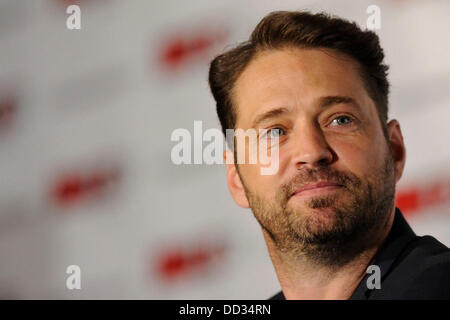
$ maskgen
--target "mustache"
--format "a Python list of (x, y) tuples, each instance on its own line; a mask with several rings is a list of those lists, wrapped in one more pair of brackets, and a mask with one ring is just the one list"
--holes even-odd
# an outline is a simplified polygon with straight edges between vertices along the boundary
[(295, 191), (304, 186), (312, 183), (316, 183), (320, 181), (325, 181), (333, 183), (338, 184), (348, 189), (359, 187), (361, 183), (360, 179), (355, 175), (351, 173), (348, 173), (335, 170), (328, 167), (322, 167), (314, 169), (307, 168), (303, 169), (297, 172), (295, 176), (286, 183), (282, 184), (281, 189), (283, 194), (288, 198), (292, 195)]

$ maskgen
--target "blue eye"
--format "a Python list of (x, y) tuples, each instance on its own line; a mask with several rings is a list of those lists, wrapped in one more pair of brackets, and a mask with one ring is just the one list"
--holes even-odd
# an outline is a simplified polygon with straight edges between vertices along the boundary
[[(352, 122), (352, 119), (350, 117), (346, 116), (339, 116), (335, 118), (332, 122), (332, 123), (337, 122), (339, 126), (346, 125)], [(343, 121), (339, 121), (339, 119), (346, 119)]]
[(279, 137), (283, 134), (285, 134), (285, 131), (281, 128), (272, 128), (268, 130), (268, 134), (269, 138), (272, 138)]

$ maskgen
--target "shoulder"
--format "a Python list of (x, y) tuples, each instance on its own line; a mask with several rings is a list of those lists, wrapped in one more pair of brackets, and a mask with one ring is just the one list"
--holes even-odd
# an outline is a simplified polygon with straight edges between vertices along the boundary
[(410, 243), (402, 253), (396, 260), (391, 270), (382, 281), (382, 288), (378, 294), (374, 291), (374, 298), (377, 296), (388, 299), (450, 299), (450, 249), (431, 236), (423, 236)]
[(419, 273), (431, 269), (439, 269), (440, 266), (448, 266), (450, 262), (450, 249), (432, 236), (423, 236), (419, 237), (409, 245), (399, 258), (399, 262), (398, 263), (404, 267), (414, 266), (414, 269)]
[(285, 300), (285, 299), (284, 295), (282, 291), (281, 291), (277, 293), (268, 299), (269, 300)]

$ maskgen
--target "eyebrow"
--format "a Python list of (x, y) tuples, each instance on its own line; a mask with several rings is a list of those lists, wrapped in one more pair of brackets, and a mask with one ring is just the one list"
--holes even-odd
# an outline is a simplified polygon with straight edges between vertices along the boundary
[(276, 108), (261, 114), (257, 116), (254, 120), (252, 124), (252, 127), (256, 127), (261, 123), (277, 117), (284, 114), (289, 113), (290, 111), (288, 108), (284, 107), (279, 107), (281, 108)]
[(336, 104), (349, 104), (359, 108), (359, 104), (352, 98), (347, 96), (326, 96), (319, 99), (319, 105), (321, 108), (325, 108)]
[[(359, 109), (359, 105), (353, 98), (346, 96), (326, 96), (320, 98), (318, 104), (320, 109), (326, 108), (338, 104), (348, 104), (353, 106)], [(282, 107), (278, 108), (272, 109), (259, 115), (255, 117), (254, 121), (252, 123), (252, 127), (256, 127), (261, 123), (291, 112), (291, 110), (286, 107)]]

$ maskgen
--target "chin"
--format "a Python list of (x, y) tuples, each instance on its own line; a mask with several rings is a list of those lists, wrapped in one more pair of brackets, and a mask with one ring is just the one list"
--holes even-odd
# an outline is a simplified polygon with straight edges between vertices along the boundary
[(290, 211), (295, 214), (290, 215), (291, 224), (296, 225), (302, 229), (306, 227), (312, 232), (314, 232), (326, 229), (332, 229), (336, 222), (336, 213), (335, 209), (331, 207), (323, 208), (318, 208), (314, 209), (309, 207), (303, 207), (296, 210)]

